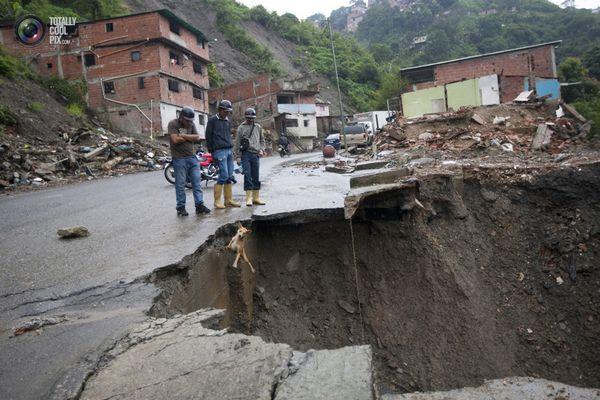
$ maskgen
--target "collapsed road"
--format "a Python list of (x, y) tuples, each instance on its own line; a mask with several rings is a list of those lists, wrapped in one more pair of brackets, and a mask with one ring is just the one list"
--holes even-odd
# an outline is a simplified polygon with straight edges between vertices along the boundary
[[(438, 395), (459, 399), (504, 397), (508, 398), (599, 399), (600, 391), (578, 387), (600, 387), (600, 371), (597, 366), (600, 315), (598, 253), (600, 210), (597, 203), (600, 163), (592, 162), (552, 166), (475, 165), (461, 162), (395, 179), (393, 183), (356, 189), (346, 199), (345, 209), (340, 201), (349, 186), (347, 177), (292, 169), (282, 173), (294, 176), (295, 184), (285, 188), (280, 205), (252, 215), (235, 215), (254, 231), (246, 249), (259, 273), (228, 268), (233, 256), (223, 249), (237, 228), (232, 222), (223, 224), (179, 262), (165, 263), (145, 278), (120, 282), (54, 298), (48, 302), (26, 302), (9, 311), (17, 317), (66, 314), (68, 321), (32, 334), (9, 339), (7, 329), (2, 334), (2, 398), (75, 398), (98, 399), (142, 398), (281, 399), (321, 398), (368, 399), (410, 399), (409, 392), (448, 390), (468, 386), (472, 388)], [(287, 199), (313, 211), (287, 209), (282, 205)], [(298, 198), (309, 189), (314, 198), (298, 204)], [(414, 399), (447, 398), (432, 394)], [(61, 366), (52, 358), (61, 355)]]

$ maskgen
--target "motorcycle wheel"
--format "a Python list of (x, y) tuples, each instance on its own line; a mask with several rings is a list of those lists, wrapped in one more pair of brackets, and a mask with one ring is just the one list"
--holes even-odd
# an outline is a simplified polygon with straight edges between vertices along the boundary
[(173, 163), (169, 163), (165, 166), (164, 171), (164, 175), (166, 180), (170, 183), (174, 185), (175, 183), (175, 175), (174, 168), (172, 164)]

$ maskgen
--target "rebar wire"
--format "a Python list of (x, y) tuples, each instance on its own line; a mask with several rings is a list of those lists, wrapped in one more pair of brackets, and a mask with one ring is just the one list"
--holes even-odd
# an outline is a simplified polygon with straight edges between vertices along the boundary
[(349, 221), (350, 225), (350, 229), (352, 249), (353, 259), (355, 278), (356, 294), (358, 305), (358, 309), (360, 321), (361, 329), (361, 336), (363, 344), (365, 343), (364, 321), (363, 319), (361, 302), (360, 297), (360, 293), (358, 273), (357, 259), (356, 255), (355, 242), (355, 238), (353, 228), (353, 223), (351, 218)]

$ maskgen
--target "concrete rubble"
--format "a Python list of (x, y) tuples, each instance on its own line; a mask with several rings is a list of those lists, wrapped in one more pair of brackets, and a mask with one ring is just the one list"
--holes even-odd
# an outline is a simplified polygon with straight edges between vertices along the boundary
[(273, 400), (320, 399), (369, 400), (373, 398), (372, 387), (371, 352), (369, 346), (343, 348), (338, 350), (310, 351), (306, 353), (294, 352), (288, 345), (267, 343), (257, 337), (229, 333), (217, 327), (225, 312), (217, 310), (201, 310), (190, 314), (169, 319), (156, 319), (139, 326), (106, 355), (104, 364), (86, 384), (80, 399), (158, 399), (175, 398)]
[(482, 386), (475, 388), (466, 388), (444, 392), (420, 393), (414, 393), (399, 395), (385, 395), (380, 398), (383, 400), (493, 400), (504, 399), (537, 400), (543, 399), (552, 400), (595, 400), (600, 399), (600, 390), (594, 389), (585, 389), (540, 379), (520, 377), (486, 381)]

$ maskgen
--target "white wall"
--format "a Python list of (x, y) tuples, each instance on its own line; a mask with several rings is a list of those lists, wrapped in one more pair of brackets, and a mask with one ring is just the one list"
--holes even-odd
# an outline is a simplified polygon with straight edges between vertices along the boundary
[[(177, 118), (177, 111), (181, 111), (182, 107), (175, 106), (170, 104), (162, 103), (161, 102), (160, 107), (162, 126), (162, 131), (165, 135), (167, 132), (168, 123), (173, 119)], [(198, 115), (203, 114), (196, 110), (196, 117), (194, 123), (199, 134), (203, 139), (205, 136), (205, 125), (209, 117), (209, 114), (204, 114), (204, 125), (200, 125)]]
[[(286, 131), (298, 137), (304, 138), (307, 137), (318, 137), (317, 122), (317, 117), (313, 114), (287, 114), (286, 119), (290, 120), (294, 119), (298, 121), (298, 127), (287, 127)], [(304, 121), (308, 121), (308, 125), (306, 128), (304, 125)]]

